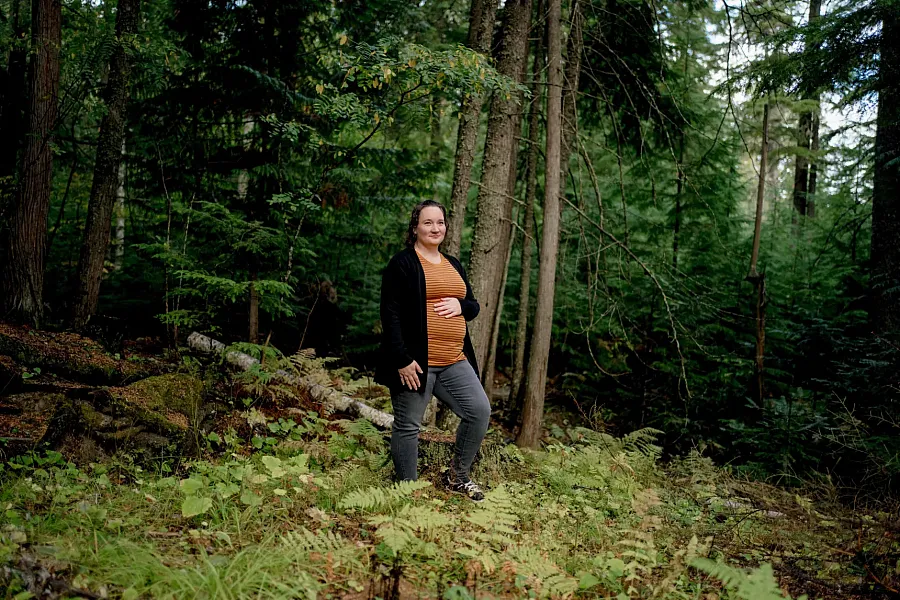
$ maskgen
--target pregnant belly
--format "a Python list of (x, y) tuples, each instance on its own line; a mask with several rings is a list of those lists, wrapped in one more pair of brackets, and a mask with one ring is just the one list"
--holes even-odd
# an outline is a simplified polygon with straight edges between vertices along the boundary
[(459, 345), (460, 351), (466, 334), (466, 326), (465, 319), (460, 315), (448, 319), (437, 314), (434, 310), (434, 301), (427, 301), (427, 315), (428, 337), (429, 341), (440, 342), (454, 345)]

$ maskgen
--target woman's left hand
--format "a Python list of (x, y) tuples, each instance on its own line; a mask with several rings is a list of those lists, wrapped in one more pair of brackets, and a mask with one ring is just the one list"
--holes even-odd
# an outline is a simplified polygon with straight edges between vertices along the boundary
[(462, 311), (460, 301), (456, 298), (442, 298), (441, 300), (435, 303), (434, 308), (438, 315), (446, 318), (450, 318), (461, 315)]

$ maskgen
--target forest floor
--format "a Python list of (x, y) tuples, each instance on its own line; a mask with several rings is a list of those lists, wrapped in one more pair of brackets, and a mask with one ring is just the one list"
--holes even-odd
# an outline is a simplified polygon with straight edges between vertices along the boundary
[[(189, 450), (103, 452), (75, 463), (67, 453), (44, 449), (3, 460), (0, 483), (0, 598), (520, 598), (741, 598), (753, 600), (807, 595), (811, 598), (897, 598), (900, 585), (900, 527), (896, 511), (854, 510), (826, 493), (741, 480), (697, 453), (663, 462), (652, 429), (617, 438), (576, 425), (551, 427), (542, 451), (524, 451), (504, 443), (504, 432), (492, 429), (472, 475), (488, 489), (486, 502), (477, 504), (443, 489), (440, 482), (450, 449), (446, 436), (426, 436), (420, 452), (421, 476), (419, 483), (392, 484), (387, 434), (364, 421), (333, 413), (260, 373), (252, 377), (227, 375), (219, 364), (208, 368), (192, 358), (170, 366), (203, 381), (215, 410), (188, 425), (193, 443)], [(328, 371), (323, 361), (305, 361), (303, 368), (349, 394), (372, 396), (372, 389), (346, 371)]]

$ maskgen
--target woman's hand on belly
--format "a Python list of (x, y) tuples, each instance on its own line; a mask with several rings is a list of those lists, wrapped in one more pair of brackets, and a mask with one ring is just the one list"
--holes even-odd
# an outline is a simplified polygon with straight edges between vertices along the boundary
[(445, 318), (451, 318), (462, 314), (461, 304), (457, 298), (443, 298), (434, 304), (434, 309), (437, 314)]

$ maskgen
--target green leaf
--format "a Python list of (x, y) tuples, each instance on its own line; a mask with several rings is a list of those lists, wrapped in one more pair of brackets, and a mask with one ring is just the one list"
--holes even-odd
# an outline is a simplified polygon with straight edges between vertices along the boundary
[(588, 589), (598, 584), (601, 580), (597, 578), (597, 577), (590, 573), (585, 573), (580, 579), (578, 585), (579, 589), (584, 590)]
[(196, 495), (201, 490), (205, 488), (206, 484), (201, 480), (193, 478), (181, 479), (180, 486), (184, 494), (189, 496), (192, 495)]
[(209, 497), (189, 496), (182, 502), (182, 515), (186, 518), (188, 518), (203, 514), (209, 510), (212, 506), (212, 501)]
[(262, 461), (271, 474), (272, 477), (279, 478), (285, 474), (285, 470), (282, 466), (282, 462), (279, 458), (272, 456), (263, 456)]

